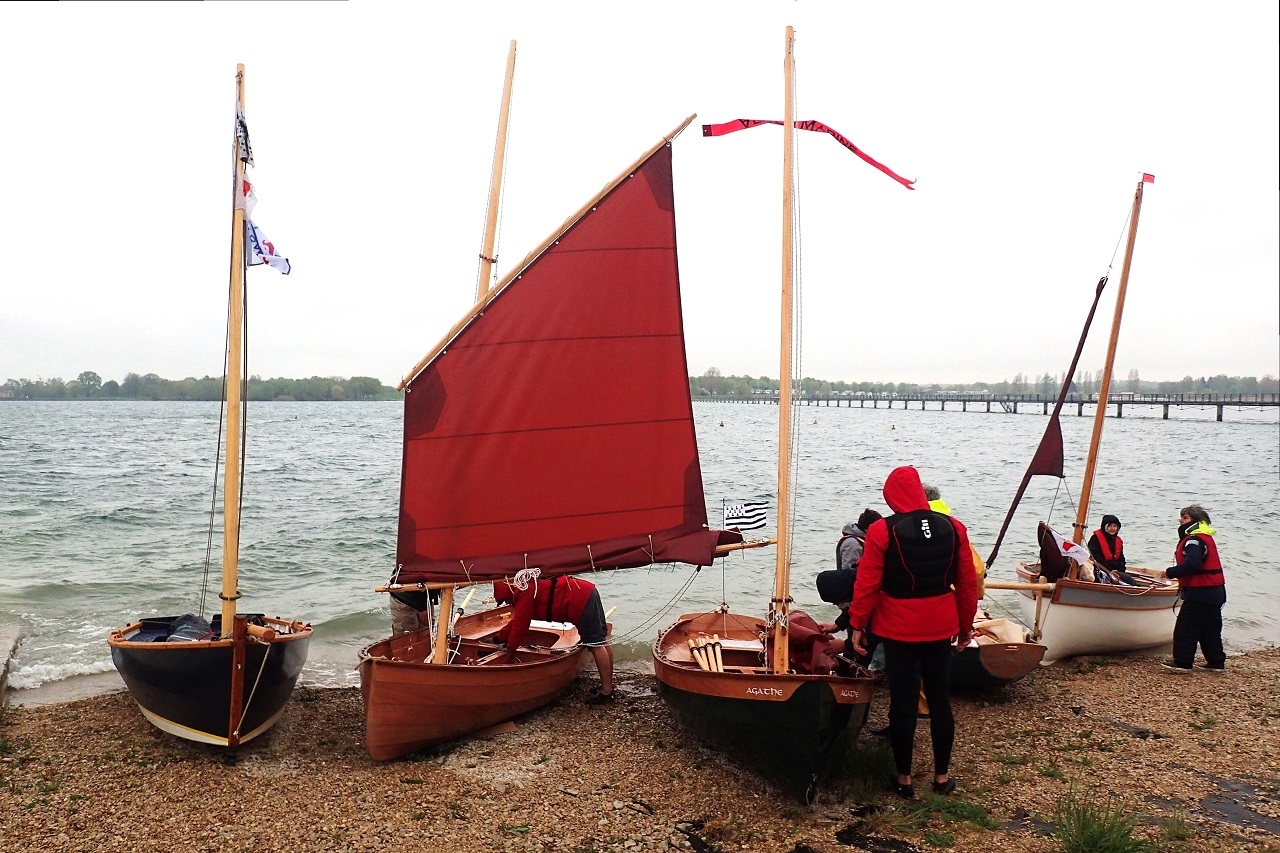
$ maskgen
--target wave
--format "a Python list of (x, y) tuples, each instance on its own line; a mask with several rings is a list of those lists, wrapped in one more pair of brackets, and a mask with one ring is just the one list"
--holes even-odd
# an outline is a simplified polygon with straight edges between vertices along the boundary
[(15, 690), (32, 689), (39, 688), (48, 684), (84, 676), (115, 671), (111, 660), (108, 656), (106, 659), (85, 663), (39, 663), (26, 666), (15, 666), (10, 672), (8, 678), (8, 687)]

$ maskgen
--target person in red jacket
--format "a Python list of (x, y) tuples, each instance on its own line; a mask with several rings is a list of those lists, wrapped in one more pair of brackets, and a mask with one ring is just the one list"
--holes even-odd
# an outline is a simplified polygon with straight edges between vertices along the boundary
[(933, 791), (949, 795), (957, 786), (948, 773), (955, 732), (949, 689), (952, 648), (963, 649), (971, 639), (977, 603), (977, 582), (966, 527), (954, 518), (929, 508), (917, 469), (905, 465), (890, 472), (882, 492), (893, 515), (874, 523), (868, 530), (849, 615), (855, 649), (864, 654), (868, 628), (882, 641), (885, 649), (887, 681), (890, 689), (889, 738), (897, 773), (893, 788), (900, 797), (914, 798), (911, 776), (913, 747), (917, 718), (917, 696), (922, 685), (929, 707), (934, 770)]
[(499, 582), (494, 584), (495, 598), (499, 604), (512, 602), (512, 619), (498, 632), (497, 639), (509, 648), (509, 661), (515, 662), (516, 651), (523, 642), (533, 619), (557, 622), (572, 622), (578, 629), (581, 643), (588, 647), (595, 661), (602, 685), (587, 698), (588, 704), (608, 704), (614, 701), (613, 674), (613, 653), (608, 641), (608, 628), (600, 596), (594, 584), (576, 577), (560, 576), (547, 580), (537, 580), (538, 569), (519, 572), (511, 584)]
[(1180, 510), (1179, 541), (1174, 553), (1175, 565), (1163, 571), (1165, 578), (1177, 578), (1182, 601), (1173, 631), (1173, 658), (1163, 662), (1163, 666), (1173, 671), (1191, 672), (1198, 645), (1206, 661), (1202, 666), (1211, 671), (1224, 672), (1226, 656), (1222, 640), (1222, 610), (1226, 600), (1225, 578), (1209, 515), (1200, 505), (1194, 504)]

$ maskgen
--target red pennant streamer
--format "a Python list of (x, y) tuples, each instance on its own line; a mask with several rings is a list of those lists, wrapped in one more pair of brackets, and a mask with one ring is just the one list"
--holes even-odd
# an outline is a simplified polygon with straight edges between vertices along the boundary
[[(914, 181), (902, 177), (868, 155), (837, 131), (820, 122), (810, 120), (794, 122), (794, 128), (827, 133), (866, 162), (900, 183), (909, 190), (914, 190)], [(737, 119), (726, 123), (710, 125), (703, 125), (703, 136), (720, 136), (725, 134), (766, 124), (783, 125), (784, 122), (777, 120), (763, 120)]]

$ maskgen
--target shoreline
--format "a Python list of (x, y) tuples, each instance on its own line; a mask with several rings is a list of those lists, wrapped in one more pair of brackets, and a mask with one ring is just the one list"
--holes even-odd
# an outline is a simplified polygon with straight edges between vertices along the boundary
[[(779, 792), (771, 783), (700, 744), (675, 724), (649, 673), (619, 671), (619, 703), (599, 709), (582, 702), (595, 674), (590, 671), (552, 705), (516, 720), (516, 730), (379, 765), (363, 753), (363, 713), (358, 689), (299, 687), (275, 728), (238, 750), (222, 750), (172, 738), (146, 723), (125, 691), (52, 704), (8, 706), (0, 721), (0, 849), (137, 850), (163, 837), (170, 846), (195, 850), (316, 848), (337, 850), (548, 851), (736, 850), (837, 853), (859, 839), (866, 850), (926, 851), (949, 838), (952, 850), (1050, 852), (1054, 808), (1074, 787), (1099, 804), (1111, 796), (1138, 820), (1138, 833), (1154, 840), (1194, 830), (1194, 844), (1166, 850), (1275, 852), (1280, 834), (1280, 648), (1234, 655), (1226, 673), (1169, 673), (1150, 656), (1096, 657), (1045, 667), (995, 692), (956, 696), (957, 736), (952, 771), (960, 783), (957, 795), (905, 804), (882, 788), (843, 780), (829, 782), (812, 810)], [(927, 723), (917, 729), (915, 772), (926, 780), (930, 755)], [(884, 725), (887, 693), (877, 687), (867, 729)], [(887, 752), (864, 730), (859, 753)]]

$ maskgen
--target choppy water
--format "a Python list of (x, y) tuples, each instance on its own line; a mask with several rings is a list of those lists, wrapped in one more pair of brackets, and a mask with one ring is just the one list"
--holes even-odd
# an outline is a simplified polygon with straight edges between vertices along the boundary
[[(16, 623), (24, 636), (9, 679), (20, 702), (23, 690), (112, 670), (105, 634), (137, 617), (197, 611), (206, 549), (219, 406), (215, 403), (24, 403), (0, 403), (0, 623)], [(371, 591), (388, 577), (394, 563), (402, 405), (393, 403), (274, 403), (251, 406), (242, 524), (241, 609), (308, 620), (316, 629), (303, 682), (318, 685), (355, 684), (356, 651), (390, 630), (385, 598)], [(1179, 506), (1199, 501), (1212, 513), (1228, 575), (1225, 640), (1236, 651), (1280, 642), (1274, 611), (1280, 524), (1280, 429), (1274, 411), (1231, 411), (1221, 424), (1208, 409), (1179, 411), (1167, 422), (1138, 411), (1107, 420), (1090, 515), (1118, 514), (1130, 563), (1160, 567), (1170, 565)], [(830, 566), (839, 529), (867, 506), (885, 510), (879, 488), (891, 467), (913, 463), (941, 491), (985, 557), (1046, 421), (1040, 414), (801, 407), (792, 589), (799, 606), (830, 617), (813, 590), (813, 575)], [(614, 622), (620, 660), (642, 665), (657, 629), (677, 613), (701, 611), (726, 599), (738, 609), (763, 611), (772, 589), (773, 548), (736, 555), (693, 576), (687, 567), (605, 573), (595, 577)], [(700, 403), (695, 406), (709, 518), (719, 524), (722, 501), (775, 493), (776, 406)], [(1047, 517), (1065, 531), (1072, 520), (1092, 418), (1063, 417), (1069, 497), (1053, 479), (1035, 478), (990, 574), (1012, 580), (1016, 560), (1032, 556), (1035, 521)], [(221, 536), (216, 534), (208, 609), (216, 611)], [(1017, 614), (1008, 592), (983, 602), (995, 613)]]

